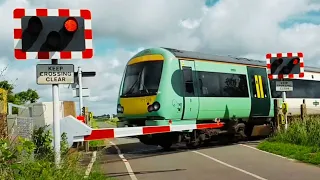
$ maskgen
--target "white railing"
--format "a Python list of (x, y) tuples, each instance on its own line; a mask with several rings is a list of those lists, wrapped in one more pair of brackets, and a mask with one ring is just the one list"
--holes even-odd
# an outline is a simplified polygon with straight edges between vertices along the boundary
[(13, 107), (20, 108), (21, 109), (25, 109), (29, 111), (29, 117), (32, 117), (32, 107), (28, 107), (20, 105), (17, 105), (12, 103), (8, 103), (8, 115), (12, 115)]

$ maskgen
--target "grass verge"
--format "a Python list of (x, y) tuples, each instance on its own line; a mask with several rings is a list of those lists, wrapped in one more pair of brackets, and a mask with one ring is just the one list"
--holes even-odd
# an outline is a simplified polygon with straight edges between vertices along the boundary
[(262, 141), (257, 147), (258, 149), (263, 150), (268, 152), (286, 157), (293, 159), (298, 160), (302, 162), (308, 163), (316, 165), (320, 165), (320, 148), (318, 147), (305, 146), (292, 144), (288, 143), (278, 142)]
[[(88, 165), (81, 165), (80, 160), (83, 159), (83, 154), (78, 152), (71, 152), (69, 148), (65, 146), (66, 142), (64, 138), (66, 136), (62, 136), (61, 149), (61, 161), (60, 168), (55, 166), (52, 142), (52, 136), (50, 132), (45, 130), (45, 128), (40, 128), (33, 131), (32, 139), (28, 139), (19, 137), (15, 139), (4, 138), (0, 139), (0, 180), (18, 180), (23, 179), (27, 180), (32, 179), (36, 179), (61, 180), (59, 179), (77, 180), (84, 179), (86, 169)], [(97, 170), (93, 170), (86, 179), (103, 180), (101, 179), (110, 179)]]
[(111, 125), (116, 126), (117, 124), (118, 118), (111, 118), (113, 119), (109, 119), (105, 121), (107, 123)]
[(293, 119), (290, 124), (287, 131), (283, 130), (279, 131), (269, 138), (259, 144), (257, 148), (268, 152), (276, 154), (293, 159), (312, 164), (320, 165), (320, 120), (319, 116), (308, 116), (304, 122), (298, 118)]

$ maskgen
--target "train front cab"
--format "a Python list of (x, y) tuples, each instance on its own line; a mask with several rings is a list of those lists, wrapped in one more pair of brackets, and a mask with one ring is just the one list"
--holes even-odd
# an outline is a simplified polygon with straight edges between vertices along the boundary
[(143, 50), (132, 58), (127, 64), (120, 87), (117, 109), (117, 115), (119, 119), (117, 127), (132, 126), (143, 126), (164, 125), (168, 125), (169, 120), (181, 118), (181, 111), (182, 98), (176, 97), (175, 99), (175, 93), (172, 87), (172, 83), (177, 83), (182, 81), (179, 79), (172, 79), (172, 74), (174, 74), (174, 70), (178, 67), (178, 61), (176, 61), (174, 55), (166, 50), (158, 48)]
[[(127, 64), (120, 87), (117, 109), (117, 115), (119, 119), (116, 127), (133, 126), (155, 126), (168, 125), (170, 120), (175, 121), (181, 119), (182, 111), (183, 97), (177, 96), (175, 91), (181, 91), (178, 89), (173, 89), (171, 85), (181, 83), (181, 76), (179, 71), (176, 70), (179, 68), (179, 63), (173, 54), (166, 50), (158, 48), (156, 49), (149, 49), (142, 51), (133, 57)], [(163, 133), (159, 134), (138, 136), (141, 142), (145, 144), (154, 145), (170, 146), (170, 139), (176, 139), (172, 137), (172, 133)], [(181, 88), (181, 85), (176, 87)]]

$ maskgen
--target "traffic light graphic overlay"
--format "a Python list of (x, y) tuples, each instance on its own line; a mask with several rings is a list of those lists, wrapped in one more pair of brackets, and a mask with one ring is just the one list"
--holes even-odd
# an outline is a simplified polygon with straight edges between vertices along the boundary
[(267, 63), (268, 78), (271, 79), (282, 79), (287, 78), (285, 79), (299, 78), (303, 78), (304, 76), (304, 70), (303, 53), (298, 52), (300, 53), (282, 53), (272, 54), (270, 53), (266, 55)]
[[(50, 9), (34, 9), (30, 10), (20, 9), (15, 9), (14, 12), (15, 27), (14, 32), (15, 58), (20, 60), (23, 59), (85, 59), (92, 58), (93, 52), (91, 22), (91, 14), (89, 10)], [(31, 15), (26, 14), (27, 12)]]
[(61, 51), (81, 51), (85, 50), (84, 27), (84, 22), (83, 18), (79, 17), (74, 17), (70, 18), (62, 17), (49, 16), (45, 17), (30, 16), (26, 16), (21, 19), (22, 23), (22, 32), (23, 30), (22, 39), (22, 51), (27, 52), (38, 52)]

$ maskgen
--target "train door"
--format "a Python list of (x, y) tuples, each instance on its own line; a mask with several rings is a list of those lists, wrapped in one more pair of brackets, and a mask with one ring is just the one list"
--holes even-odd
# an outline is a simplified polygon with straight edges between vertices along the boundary
[(268, 79), (266, 71), (264, 68), (261, 68), (247, 67), (248, 73), (248, 80), (251, 93), (251, 111), (250, 115), (253, 116), (261, 116), (259, 117), (265, 116), (269, 116), (270, 111), (271, 99), (269, 89)]
[(180, 63), (181, 63), (181, 67), (183, 78), (184, 94), (184, 105), (183, 110), (182, 119), (196, 119), (198, 115), (199, 99), (197, 95), (197, 90), (195, 82), (196, 78), (195, 67), (195, 62), (193, 61), (189, 61), (181, 60)]

